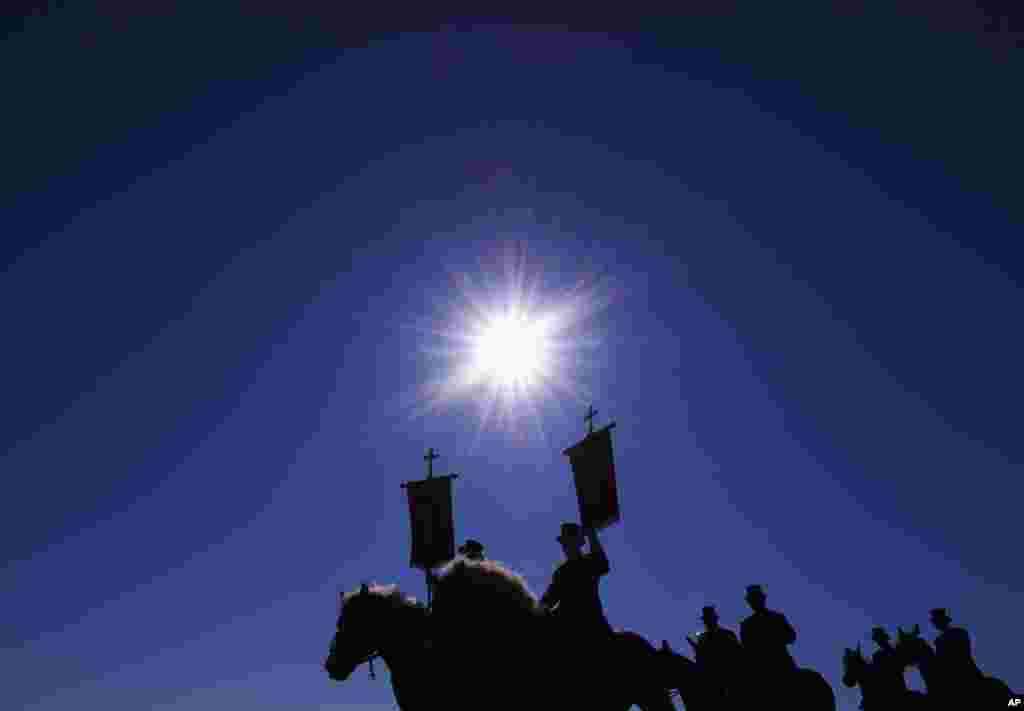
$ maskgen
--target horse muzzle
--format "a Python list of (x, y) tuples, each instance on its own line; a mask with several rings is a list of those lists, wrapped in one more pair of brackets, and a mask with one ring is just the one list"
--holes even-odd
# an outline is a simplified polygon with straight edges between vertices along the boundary
[(352, 675), (359, 663), (354, 661), (345, 663), (336, 656), (332, 655), (327, 657), (323, 665), (330, 678), (335, 681), (345, 681)]

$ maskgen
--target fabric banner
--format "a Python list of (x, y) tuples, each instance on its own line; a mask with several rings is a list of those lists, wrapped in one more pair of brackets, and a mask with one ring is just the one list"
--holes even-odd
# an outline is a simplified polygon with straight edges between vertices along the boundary
[(588, 435), (586, 438), (564, 452), (570, 459), (581, 517), (581, 524), (597, 530), (608, 527), (620, 520), (620, 515), (610, 431), (609, 427)]
[(451, 491), (451, 478), (447, 476), (430, 478), (405, 484), (409, 505), (412, 536), (410, 566), (427, 570), (453, 559), (455, 551)]

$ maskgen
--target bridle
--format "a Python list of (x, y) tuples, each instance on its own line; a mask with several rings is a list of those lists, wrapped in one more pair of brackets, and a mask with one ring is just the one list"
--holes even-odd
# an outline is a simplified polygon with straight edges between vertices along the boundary
[(377, 651), (373, 651), (359, 661), (357, 667), (367, 662), (369, 665), (369, 676), (371, 680), (375, 680), (376, 678), (373, 665), (374, 660), (380, 657), (380, 653)]
[[(373, 663), (375, 659), (380, 658), (381, 655), (379, 649), (372, 649), (369, 653), (359, 658), (355, 666), (358, 667), (365, 663), (369, 663), (369, 674), (371, 681), (376, 679)], [(360, 590), (360, 595), (369, 595), (369, 589), (366, 583), (363, 583)]]

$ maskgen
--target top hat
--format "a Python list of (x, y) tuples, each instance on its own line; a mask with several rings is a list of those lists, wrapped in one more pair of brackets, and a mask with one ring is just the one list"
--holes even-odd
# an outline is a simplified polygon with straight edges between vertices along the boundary
[(746, 586), (746, 598), (755, 597), (766, 597), (766, 596), (760, 584), (755, 584)]
[(464, 544), (459, 547), (458, 550), (459, 554), (466, 555), (478, 555), (483, 553), (484, 547), (480, 542), (474, 539), (467, 539)]
[(710, 619), (718, 619), (718, 615), (714, 606), (703, 606), (701, 616), (699, 619), (703, 621), (706, 621)]
[(578, 524), (569, 522), (569, 523), (561, 523), (561, 534), (556, 539), (559, 543), (566, 539), (577, 538), (581, 535), (581, 528)]
[(884, 639), (887, 640), (891, 639), (889, 635), (884, 628), (880, 627), (874, 627), (872, 630), (872, 640), (876, 641), (880, 639)]
[(938, 619), (951, 620), (950, 616), (945, 608), (935, 608), (930, 611), (930, 615), (931, 619)]

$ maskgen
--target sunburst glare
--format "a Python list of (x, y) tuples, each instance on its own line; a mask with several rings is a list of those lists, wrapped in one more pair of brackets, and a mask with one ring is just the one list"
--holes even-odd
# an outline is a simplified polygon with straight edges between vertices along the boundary
[(495, 279), (492, 270), (482, 269), (479, 273), (451, 272), (458, 298), (442, 319), (442, 325), (429, 328), (436, 342), (422, 344), (423, 351), (434, 357), (437, 368), (431, 383), (420, 387), (414, 414), (418, 416), (456, 402), (470, 402), (478, 412), (480, 429), (494, 427), (519, 431), (520, 420), (532, 419), (540, 436), (544, 437), (539, 415), (542, 406), (551, 405), (562, 411), (580, 407), (593, 396), (583, 377), (594, 363), (599, 342), (590, 319), (609, 304), (610, 289), (597, 289), (597, 281), (591, 273), (570, 279), (571, 286), (560, 288), (544, 283), (544, 276), (556, 276), (566, 282), (566, 274), (544, 274), (539, 263), (528, 265), (521, 248), (503, 257), (504, 278)]
[(528, 387), (534, 384), (537, 378), (544, 374), (546, 353), (550, 348), (542, 319), (531, 320), (528, 314), (514, 311), (499, 315), (488, 322), (473, 336), (472, 367), (480, 376), (492, 378), (505, 387), (521, 386)]

